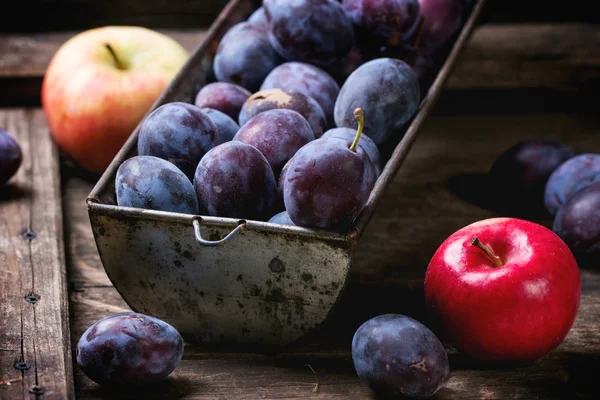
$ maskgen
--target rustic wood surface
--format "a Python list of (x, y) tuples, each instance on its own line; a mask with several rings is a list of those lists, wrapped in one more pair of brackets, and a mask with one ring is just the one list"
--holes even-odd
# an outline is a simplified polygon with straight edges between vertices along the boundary
[(63, 350), (70, 348), (70, 339), (68, 321), (68, 304), (63, 235), (63, 223), (58, 152), (48, 133), (45, 117), (41, 110), (8, 109), (0, 111), (0, 126), (14, 135), (21, 145), (23, 153), (23, 163), (16, 177), (0, 193), (0, 399), (60, 399), (73, 398), (74, 394), (71, 354)]
[[(518, 210), (497, 210), (481, 200), (477, 190), (496, 156), (516, 141), (537, 137), (556, 138), (572, 145), (578, 152), (600, 152), (598, 116), (589, 95), (589, 89), (598, 88), (600, 65), (598, 50), (600, 26), (580, 23), (594, 21), (590, 13), (585, 13), (585, 2), (578, 2), (559, 12), (546, 2), (547, 7), (525, 7), (522, 14), (514, 12), (518, 2), (510, 0), (503, 3), (524, 21), (536, 20), (542, 24), (486, 24), (479, 28), (459, 61), (434, 114), (429, 119), (389, 191), (385, 195), (358, 246), (347, 289), (330, 319), (317, 331), (275, 355), (187, 345), (182, 363), (165, 382), (146, 390), (115, 391), (99, 387), (74, 366), (75, 394), (79, 399), (251, 399), (264, 398), (365, 399), (373, 396), (355, 374), (350, 355), (350, 340), (357, 326), (368, 318), (386, 312), (401, 312), (433, 325), (423, 307), (422, 279), (430, 256), (445, 237), (466, 224), (495, 215), (522, 216), (550, 227), (551, 220), (542, 213), (524, 214)], [(497, 368), (476, 363), (447, 344), (452, 372), (448, 385), (435, 396), (439, 399), (599, 399), (600, 390), (595, 383), (595, 373), (600, 365), (600, 270), (581, 265), (582, 297), (576, 323), (563, 343), (549, 355), (531, 365), (518, 368)], [(61, 168), (66, 258), (69, 293), (71, 355), (81, 335), (90, 324), (107, 314), (129, 309), (103, 271), (89, 224), (85, 200), (97, 178), (82, 173), (63, 158)], [(0, 36), (0, 93), (0, 104), (12, 102), (37, 106), (43, 71), (53, 52), (73, 31), (43, 35), (15, 34)], [(168, 32), (191, 50), (202, 31), (178, 30)], [(34, 111), (12, 111), (26, 120), (41, 114), (34, 106)], [(577, 14), (578, 22), (547, 25), (547, 20), (568, 21)], [(503, 13), (498, 11), (488, 19), (501, 22)], [(0, 383), (4, 382), (4, 367), (0, 364)]]

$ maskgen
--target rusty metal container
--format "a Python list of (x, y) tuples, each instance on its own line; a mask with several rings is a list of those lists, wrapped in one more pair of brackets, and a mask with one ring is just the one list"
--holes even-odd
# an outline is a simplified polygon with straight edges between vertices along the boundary
[[(116, 206), (114, 183), (117, 168), (126, 159), (136, 154), (139, 125), (94, 187), (87, 199), (89, 216), (99, 254), (107, 274), (117, 290), (133, 310), (158, 317), (172, 324), (190, 342), (252, 344), (266, 346), (281, 346), (294, 341), (312, 330), (326, 319), (343, 292), (352, 261), (354, 247), (371, 217), (382, 194), (390, 184), (401, 166), (426, 118), (430, 113), (455, 62), (475, 26), (485, 1), (479, 0), (469, 12), (461, 29), (449, 46), (444, 58), (435, 67), (433, 78), (424, 90), (420, 108), (408, 125), (404, 135), (387, 158), (385, 167), (372, 192), (365, 209), (346, 234), (327, 232), (250, 220), (189, 215)], [(148, 112), (165, 103), (179, 101), (192, 102), (199, 89), (212, 80), (212, 61), (220, 39), (232, 25), (247, 18), (256, 7), (256, 2), (249, 0), (231, 0), (222, 11), (203, 40), (172, 82)]]

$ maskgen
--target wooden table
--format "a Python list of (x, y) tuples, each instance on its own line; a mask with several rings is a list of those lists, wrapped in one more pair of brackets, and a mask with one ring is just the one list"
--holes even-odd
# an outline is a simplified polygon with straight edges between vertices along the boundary
[[(145, 390), (117, 391), (101, 388), (85, 376), (73, 362), (78, 338), (90, 324), (110, 313), (129, 310), (105, 274), (90, 229), (85, 200), (97, 178), (80, 172), (53, 146), (39, 101), (39, 86), (47, 63), (58, 46), (75, 32), (0, 34), (0, 122), (0, 126), (15, 135), (24, 145), (24, 165), (8, 189), (0, 195), (0, 398), (57, 399), (241, 399), (276, 398), (353, 399), (372, 398), (371, 392), (357, 378), (350, 355), (350, 340), (357, 326), (369, 317), (388, 312), (402, 313), (429, 322), (423, 306), (422, 279), (430, 256), (446, 236), (474, 221), (502, 214), (477, 202), (477, 183), (502, 151), (519, 140), (544, 137), (562, 140), (581, 152), (600, 152), (597, 91), (600, 81), (600, 25), (578, 22), (512, 23), (486, 23), (478, 28), (459, 62), (441, 98), (359, 244), (348, 287), (333, 314), (318, 331), (277, 354), (244, 353), (187, 344), (181, 365), (164, 382)], [(526, 367), (504, 369), (481, 366), (448, 345), (452, 377), (436, 399), (552, 399), (599, 398), (600, 390), (594, 382), (600, 362), (600, 272), (591, 266), (581, 266), (582, 292), (580, 309), (574, 326), (562, 344), (544, 358)], [(192, 50), (202, 36), (202, 30), (171, 30), (167, 32)], [(550, 227), (552, 220), (540, 214), (523, 216)]]

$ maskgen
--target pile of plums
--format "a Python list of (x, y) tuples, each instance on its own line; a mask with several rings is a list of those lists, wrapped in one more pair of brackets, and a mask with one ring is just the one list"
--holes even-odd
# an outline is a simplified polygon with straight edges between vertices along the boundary
[(578, 258), (597, 257), (600, 252), (600, 154), (590, 153), (578, 153), (570, 146), (560, 141), (547, 139), (525, 140), (515, 144), (503, 152), (495, 161), (490, 171), (490, 175), (497, 190), (507, 193), (517, 202), (530, 207), (544, 208), (552, 218), (552, 229), (569, 247)]
[(117, 204), (124, 206), (183, 213), (256, 220), (341, 232), (361, 214), (382, 168), (381, 146), (393, 146), (401, 139), (421, 100), (422, 78), (432, 66), (435, 55), (458, 31), (463, 21), (464, 8), (462, 0), (264, 0), (263, 5), (246, 20), (231, 27), (220, 41), (213, 62), (214, 81), (201, 88), (192, 102), (172, 102), (160, 106), (145, 118), (139, 130), (138, 155), (120, 164), (116, 178)]

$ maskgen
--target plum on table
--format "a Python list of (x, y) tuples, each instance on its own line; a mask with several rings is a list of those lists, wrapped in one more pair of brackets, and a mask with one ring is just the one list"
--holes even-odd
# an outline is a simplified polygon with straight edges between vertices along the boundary
[(19, 169), (22, 163), (22, 158), (23, 158), (21, 146), (17, 140), (5, 130), (0, 128), (0, 187), (7, 183), (16, 173)]
[(218, 110), (210, 108), (201, 108), (202, 111), (206, 113), (216, 126), (220, 137), (221, 143), (232, 140), (235, 135), (239, 129), (239, 126), (235, 120), (234, 120), (228, 115)]
[(230, 116), (233, 120), (237, 122), (241, 108), (245, 101), (250, 97), (252, 93), (246, 89), (238, 85), (227, 82), (212, 82), (202, 87), (196, 95), (194, 104), (200, 108), (211, 108), (222, 112)]
[(217, 127), (207, 114), (195, 105), (183, 102), (170, 102), (162, 105), (150, 113), (142, 122), (138, 137), (138, 155), (148, 155), (162, 158), (175, 164), (191, 181), (197, 164), (206, 152), (221, 142)]
[(149, 209), (154, 210), (192, 214), (198, 214), (198, 201), (192, 184), (186, 175), (173, 164), (158, 157), (141, 155), (132, 157), (126, 160), (120, 165), (117, 171), (115, 181), (116, 201), (119, 206)]

